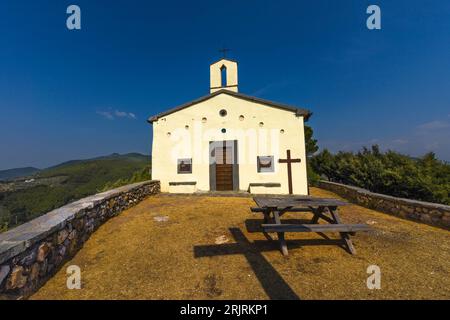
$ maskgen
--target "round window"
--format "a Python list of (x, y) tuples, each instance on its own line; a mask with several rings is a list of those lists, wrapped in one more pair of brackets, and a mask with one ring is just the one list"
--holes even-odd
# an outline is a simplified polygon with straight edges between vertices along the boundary
[(185, 129), (188, 130), (189, 129), (189, 125), (185, 125)]
[(263, 121), (262, 123), (261, 121), (259, 124), (260, 127), (263, 127), (264, 125)]
[(227, 111), (225, 109), (221, 109), (219, 112), (219, 113), (221, 117), (225, 117), (227, 115)]
[(207, 118), (205, 117), (203, 117), (202, 120), (203, 123), (206, 123), (207, 122)]
[(244, 116), (242, 115), (240, 115), (239, 118), (240, 121), (243, 121), (244, 120)]
[(222, 128), (221, 131), (222, 133), (226, 133), (226, 129), (224, 128)]
[(284, 134), (285, 132), (284, 128), (283, 130), (282, 128), (280, 131), (281, 134)]

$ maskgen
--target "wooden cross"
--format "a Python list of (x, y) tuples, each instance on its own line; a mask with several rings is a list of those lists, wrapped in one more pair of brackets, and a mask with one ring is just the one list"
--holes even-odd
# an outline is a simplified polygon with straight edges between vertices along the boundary
[(220, 52), (223, 54), (223, 58), (226, 58), (226, 53), (232, 50), (227, 48), (223, 48), (218, 51)]
[(287, 163), (288, 175), (288, 180), (289, 194), (293, 194), (292, 180), (292, 176), (291, 163), (300, 163), (301, 161), (301, 159), (291, 159), (291, 157), (290, 150), (287, 150), (287, 159), (279, 159), (279, 163)]

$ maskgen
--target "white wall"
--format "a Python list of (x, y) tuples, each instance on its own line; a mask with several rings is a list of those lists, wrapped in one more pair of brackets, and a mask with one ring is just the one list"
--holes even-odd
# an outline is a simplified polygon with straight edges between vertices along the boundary
[[(153, 123), (152, 170), (152, 179), (161, 180), (161, 189), (164, 193), (169, 191), (168, 182), (197, 181), (196, 190), (209, 191), (209, 141), (238, 140), (239, 172), (239, 190), (248, 190), (250, 183), (280, 183), (282, 188), (267, 188), (269, 193), (288, 193), (288, 186), (287, 165), (278, 163), (279, 158), (286, 159), (286, 150), (291, 149), (291, 158), (301, 158), (301, 163), (292, 163), (293, 189), (294, 194), (307, 194), (306, 159), (305, 150), (303, 117), (298, 117), (292, 112), (248, 101), (222, 93), (217, 96), (161, 118)], [(266, 156), (272, 154), (275, 158), (275, 171), (268, 173), (257, 173), (256, 156)], [(193, 164), (193, 174), (177, 174), (177, 158), (192, 158)], [(221, 117), (218, 112), (222, 109), (227, 110), (227, 116)], [(222, 128), (228, 131), (224, 134), (220, 132)], [(239, 119), (241, 115), (245, 116), (243, 122)], [(206, 123), (202, 122), (203, 117), (207, 118)], [(260, 122), (265, 123), (261, 128)], [(283, 128), (284, 134), (279, 133)]]
[(222, 84), (222, 73), (220, 67), (225, 66), (226, 68), (226, 74), (227, 80), (226, 82), (227, 90), (238, 92), (238, 72), (237, 63), (233, 61), (223, 59), (211, 65), (210, 66), (210, 93), (223, 89)]

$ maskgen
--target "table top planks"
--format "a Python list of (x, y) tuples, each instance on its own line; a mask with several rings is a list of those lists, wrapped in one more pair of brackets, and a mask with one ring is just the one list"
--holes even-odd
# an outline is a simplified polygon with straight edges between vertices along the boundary
[(332, 207), (343, 206), (348, 205), (348, 203), (337, 199), (327, 198), (320, 198), (309, 196), (302, 196), (280, 197), (271, 197), (257, 196), (252, 198), (260, 208), (282, 209), (289, 208), (299, 208), (322, 207)]

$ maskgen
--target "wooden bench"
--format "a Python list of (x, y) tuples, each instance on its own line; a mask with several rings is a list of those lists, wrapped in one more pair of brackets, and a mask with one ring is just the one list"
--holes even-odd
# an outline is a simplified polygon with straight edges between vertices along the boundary
[(249, 183), (248, 192), (256, 194), (276, 193), (277, 192), (272, 190), (277, 190), (282, 187), (280, 183), (272, 182), (268, 182), (264, 183), (260, 182), (256, 182), (252, 183)]
[(169, 184), (169, 192), (176, 193), (185, 193), (183, 194), (193, 193), (196, 191), (196, 187), (197, 183), (196, 181), (170, 181)]
[(370, 227), (365, 224), (280, 224), (262, 224), (262, 229), (266, 232), (317, 232), (343, 232), (354, 233), (358, 231), (369, 231)]
[[(287, 255), (288, 251), (285, 239), (285, 232), (314, 232), (318, 233), (335, 232), (339, 233), (343, 242), (351, 254), (357, 254), (349, 235), (354, 235), (358, 231), (367, 231), (371, 230), (370, 226), (363, 224), (343, 224), (337, 210), (338, 207), (347, 205), (347, 203), (340, 200), (334, 199), (317, 198), (308, 196), (293, 196), (291, 197), (254, 197), (253, 199), (259, 207), (252, 207), (251, 211), (255, 213), (262, 213), (265, 217), (261, 226), (264, 233), (273, 232), (277, 233), (281, 249), (283, 255)], [(311, 212), (313, 216), (309, 224), (282, 224), (280, 217), (287, 212)], [(320, 218), (329, 224), (318, 224)]]
[[(311, 212), (311, 209), (307, 208), (293, 208), (288, 211), (290, 212)], [(251, 212), (258, 213), (263, 213), (267, 211), (268, 211), (268, 209), (256, 207), (252, 207), (251, 210)]]
[(196, 185), (197, 182), (195, 181), (183, 181), (179, 182), (169, 182), (169, 186), (179, 186), (192, 185)]
[(281, 187), (281, 184), (279, 183), (249, 183), (249, 187), (267, 187), (271, 188), (276, 187)]

